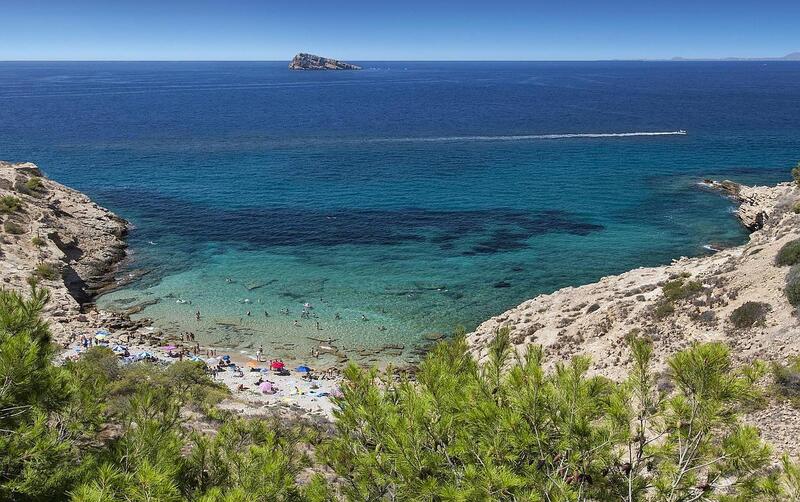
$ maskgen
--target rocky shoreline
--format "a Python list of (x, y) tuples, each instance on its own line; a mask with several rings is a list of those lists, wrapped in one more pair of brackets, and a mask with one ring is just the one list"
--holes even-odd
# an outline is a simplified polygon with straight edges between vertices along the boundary
[[(655, 356), (662, 366), (668, 356), (696, 341), (723, 341), (731, 347), (734, 359), (780, 361), (800, 353), (800, 319), (783, 294), (787, 269), (775, 266), (775, 257), (782, 245), (800, 237), (800, 215), (793, 210), (800, 197), (800, 188), (789, 182), (772, 187), (749, 187), (730, 182), (705, 181), (700, 186), (727, 196), (738, 203), (737, 217), (752, 233), (748, 243), (699, 258), (680, 258), (665, 266), (636, 269), (579, 287), (571, 287), (534, 298), (484, 322), (466, 338), (476, 359), (486, 359), (488, 343), (500, 328), (509, 327), (515, 348), (521, 355), (533, 344), (542, 345), (551, 362), (568, 359), (580, 353), (592, 356), (592, 371), (619, 379), (630, 364), (625, 339), (634, 331), (654, 340)], [(161, 336), (148, 319), (131, 320), (129, 314), (100, 311), (91, 303), (96, 293), (115, 284), (114, 274), (125, 255), (128, 223), (76, 191), (44, 177), (36, 165), (0, 162), (0, 217), (3, 227), (0, 246), (0, 287), (26, 292), (32, 277), (51, 292), (51, 300), (44, 314), (52, 325), (54, 341), (73, 351), (79, 335), (102, 329), (110, 331), (110, 342), (130, 344), (131, 350), (149, 350), (162, 360), (168, 360), (160, 346), (171, 340)], [(253, 391), (237, 391), (238, 384), (250, 381), (223, 378), (234, 396), (225, 406), (247, 414), (276, 413), (317, 417), (322, 420), (331, 415), (331, 403), (308, 395), (265, 397)], [(782, 451), (800, 454), (800, 412), (787, 405), (773, 402), (748, 417), (761, 428), (765, 437)], [(734, 325), (730, 317), (746, 303), (765, 304), (765, 316), (760, 322), (744, 327)], [(676, 285), (691, 293), (667, 300), (665, 286)], [(302, 383), (285, 381), (288, 388)]]
[[(154, 358), (166, 363), (174, 360), (163, 347), (167, 344), (184, 345), (179, 338), (162, 334), (147, 318), (132, 320), (129, 312), (114, 312), (97, 309), (93, 302), (95, 295), (120, 284), (114, 276), (126, 255), (125, 239), (129, 226), (128, 222), (90, 200), (86, 195), (46, 178), (38, 167), (31, 163), (0, 162), (0, 287), (28, 294), (32, 280), (49, 291), (50, 300), (42, 315), (50, 322), (53, 341), (64, 349), (61, 358), (74, 357), (80, 349), (80, 336), (91, 337), (100, 330), (108, 333), (106, 340), (109, 345), (121, 344), (127, 346), (130, 353), (148, 352)], [(317, 395), (333, 392), (338, 384), (336, 380), (324, 380), (311, 393), (310, 385), (300, 380), (299, 375), (276, 379), (281, 392), (271, 395), (260, 394), (253, 382), (256, 377), (249, 374), (241, 378), (225, 373), (218, 376), (219, 380), (230, 388), (232, 397), (221, 406), (252, 416), (277, 414), (289, 419), (301, 417), (326, 422), (332, 415), (332, 402)], [(250, 360), (232, 351), (231, 360), (244, 368)], [(213, 348), (220, 355), (225, 351)], [(201, 347), (201, 355), (207, 348)]]
[[(636, 269), (582, 286), (564, 288), (551, 294), (541, 295), (486, 321), (466, 337), (472, 352), (479, 361), (488, 357), (488, 344), (500, 328), (508, 328), (516, 351), (523, 355), (531, 345), (541, 345), (551, 365), (583, 353), (592, 358), (592, 371), (615, 379), (623, 377), (630, 363), (626, 339), (632, 333), (648, 336), (654, 343), (655, 357), (661, 369), (669, 356), (695, 342), (720, 341), (730, 345), (734, 359), (743, 362), (757, 360), (783, 362), (791, 356), (800, 354), (800, 320), (796, 309), (787, 300), (784, 291), (788, 268), (775, 266), (775, 257), (784, 244), (800, 237), (800, 215), (792, 210), (800, 197), (800, 189), (793, 183), (783, 183), (773, 187), (748, 187), (728, 181), (718, 182), (707, 180), (701, 186), (719, 192), (739, 203), (737, 217), (752, 233), (746, 244), (697, 258), (680, 258), (665, 266)], [(800, 411), (783, 404), (772, 403), (748, 417), (759, 426), (768, 440), (784, 451), (800, 455)], [(731, 316), (746, 304), (761, 306), (764, 316), (749, 326), (736, 325)]]
[[(93, 300), (98, 291), (115, 284), (114, 276), (118, 265), (126, 255), (128, 222), (93, 202), (85, 195), (46, 178), (35, 164), (0, 162), (0, 196), (17, 208), (7, 208), (1, 215), (3, 226), (0, 271), (3, 288), (27, 292), (31, 278), (49, 290), (51, 298), (44, 315), (54, 324), (54, 335), (59, 342), (63, 333), (90, 326), (101, 314), (94, 309)], [(111, 323), (120, 328), (125, 326), (132, 330), (147, 325), (146, 321), (133, 322), (123, 316), (104, 312), (104, 317), (114, 317)]]

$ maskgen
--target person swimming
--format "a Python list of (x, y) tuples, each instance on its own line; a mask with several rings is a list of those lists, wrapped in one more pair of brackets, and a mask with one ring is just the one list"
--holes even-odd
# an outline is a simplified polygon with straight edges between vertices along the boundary
[(197, 310), (195, 314), (196, 320), (200, 321), (199, 320), (201, 319), (201, 314), (199, 310)]
[(361, 318), (363, 322), (364, 321), (368, 321), (368, 317), (367, 319), (366, 315), (362, 314)]
[(340, 314), (337, 312), (336, 311), (334, 318), (336, 320), (340, 320), (341, 318)]

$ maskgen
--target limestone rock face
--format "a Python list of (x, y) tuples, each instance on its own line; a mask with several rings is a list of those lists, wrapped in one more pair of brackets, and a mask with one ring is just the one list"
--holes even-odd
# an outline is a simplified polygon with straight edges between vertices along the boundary
[[(28, 291), (27, 278), (37, 274), (37, 265), (45, 264), (53, 270), (52, 277), (40, 277), (40, 281), (51, 291), (50, 312), (78, 312), (81, 305), (91, 301), (98, 289), (112, 282), (116, 265), (125, 257), (127, 222), (93, 202), (86, 196), (46, 178), (33, 163), (15, 164), (0, 161), (0, 196), (17, 201), (18, 208), (0, 215), (5, 231), (0, 232), (3, 242), (0, 249), (0, 287)], [(6, 225), (16, 227), (16, 232), (8, 232)]]
[[(591, 373), (622, 379), (632, 363), (626, 337), (633, 332), (653, 340), (656, 370), (662, 371), (669, 356), (695, 342), (721, 341), (728, 345), (735, 362), (759, 360), (782, 362), (791, 356), (800, 355), (800, 316), (785, 296), (786, 276), (790, 267), (775, 266), (775, 258), (782, 246), (800, 237), (800, 215), (791, 210), (800, 200), (800, 188), (793, 182), (770, 187), (751, 187), (729, 182), (706, 181), (703, 186), (719, 191), (739, 204), (736, 216), (751, 232), (748, 243), (696, 258), (678, 258), (668, 265), (636, 269), (582, 286), (565, 288), (550, 294), (540, 295), (482, 323), (466, 338), (473, 356), (483, 363), (489, 356), (489, 346), (499, 329), (508, 327), (514, 349), (520, 356), (536, 345), (543, 347), (548, 365), (582, 354), (592, 357)], [(767, 440), (790, 454), (800, 455), (800, 410), (771, 401), (766, 410), (746, 417), (748, 421), (759, 426)], [(732, 320), (733, 311), (749, 302), (764, 303), (769, 309), (763, 321), (749, 326), (736, 326)], [(668, 304), (663, 289), (667, 281), (694, 281), (696, 292)]]
[(304, 53), (298, 53), (292, 60), (289, 65), (289, 70), (361, 70), (359, 66), (315, 55)]

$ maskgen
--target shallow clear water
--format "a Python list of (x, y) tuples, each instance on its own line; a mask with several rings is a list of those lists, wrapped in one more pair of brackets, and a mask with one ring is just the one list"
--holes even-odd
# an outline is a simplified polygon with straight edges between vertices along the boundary
[[(395, 63), (368, 63), (362, 72), (289, 72), (283, 63), (0, 63), (0, 158), (36, 161), (51, 177), (80, 190), (132, 222), (130, 271), (149, 271), (141, 279), (100, 299), (101, 305), (122, 308), (147, 300), (160, 300), (142, 313), (170, 329), (194, 331), (201, 339), (247, 350), (263, 343), (268, 354), (307, 353), (313, 342), (306, 337), (335, 338), (346, 348), (404, 344), (404, 359), (425, 334), (474, 325), (532, 296), (635, 267), (665, 263), (678, 256), (703, 254), (703, 244), (736, 244), (745, 238), (725, 199), (699, 190), (695, 184), (705, 176), (765, 184), (783, 180), (800, 155), (800, 63)], [(558, 135), (679, 131), (687, 135), (568, 137)], [(315, 317), (293, 325), (306, 301), (313, 304)]]

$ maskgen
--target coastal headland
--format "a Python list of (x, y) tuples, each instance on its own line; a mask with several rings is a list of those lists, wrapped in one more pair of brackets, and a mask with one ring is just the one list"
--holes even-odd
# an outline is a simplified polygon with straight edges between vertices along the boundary
[[(742, 363), (756, 360), (782, 362), (800, 353), (800, 321), (797, 310), (788, 300), (785, 292), (789, 267), (776, 265), (776, 257), (783, 246), (800, 237), (800, 215), (793, 210), (800, 199), (800, 188), (794, 183), (782, 183), (775, 186), (750, 187), (727, 181), (703, 180), (698, 187), (727, 197), (740, 204), (735, 215), (752, 233), (744, 245), (720, 250), (709, 256), (693, 258), (682, 257), (665, 266), (635, 269), (622, 274), (605, 277), (592, 284), (567, 288), (531, 299), (480, 324), (467, 338), (476, 359), (487, 360), (489, 343), (500, 328), (508, 328), (515, 350), (522, 356), (532, 345), (542, 345), (549, 361), (564, 361), (578, 354), (588, 354), (592, 361), (592, 371), (613, 378), (622, 378), (631, 363), (627, 340), (630, 335), (645, 335), (654, 342), (655, 359), (662, 370), (668, 356), (696, 342), (720, 341), (730, 346), (733, 357)], [(754, 413), (749, 418), (759, 426), (768, 440), (786, 451), (800, 452), (796, 439), (800, 434), (800, 412), (787, 404), (771, 403), (768, 408)]]

